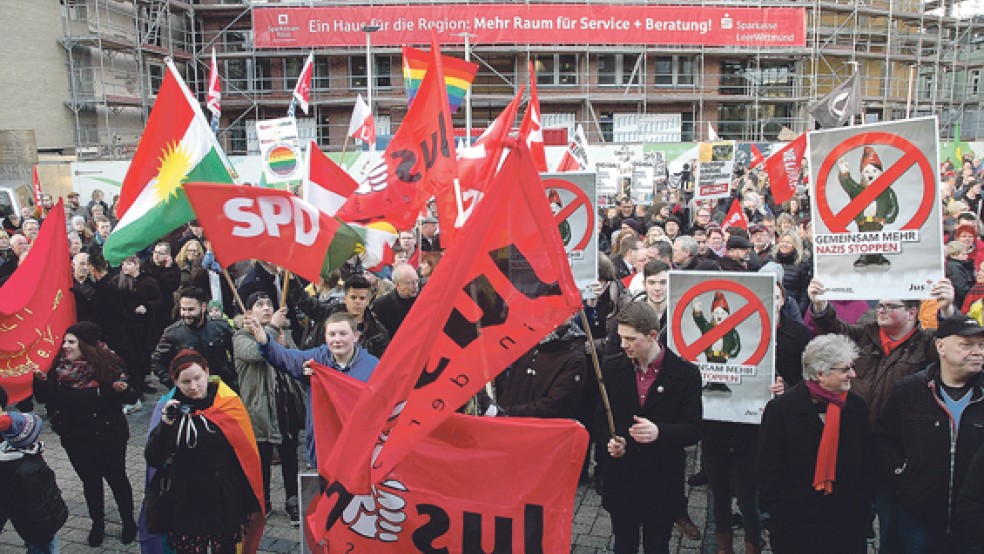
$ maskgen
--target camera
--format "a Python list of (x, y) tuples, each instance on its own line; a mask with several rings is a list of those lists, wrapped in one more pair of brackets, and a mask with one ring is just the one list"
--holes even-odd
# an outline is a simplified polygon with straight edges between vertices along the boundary
[(170, 404), (164, 407), (163, 414), (165, 416), (172, 420), (176, 419), (191, 412), (191, 406), (184, 404)]

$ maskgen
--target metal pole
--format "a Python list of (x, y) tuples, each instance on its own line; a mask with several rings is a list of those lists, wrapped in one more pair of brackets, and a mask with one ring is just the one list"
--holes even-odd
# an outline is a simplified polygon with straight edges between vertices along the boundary
[[(465, 98), (465, 105), (466, 127), (465, 131), (466, 145), (470, 147), (471, 143), (472, 113), (471, 100), (471, 85), (466, 89)], [(470, 39), (478, 36), (467, 32), (463, 32), (457, 35), (464, 38), (464, 52), (466, 61), (471, 61)]]
[[(372, 72), (373, 62), (371, 52), (371, 34), (379, 30), (380, 26), (367, 24), (363, 26), (362, 30), (366, 33), (366, 61), (367, 83), (367, 102), (371, 113), (376, 113), (373, 104), (373, 76)], [(370, 152), (375, 150), (375, 143), (369, 145)]]
[(914, 82), (916, 66), (910, 64), (909, 73), (907, 94), (906, 115), (906, 119), (910, 118), (913, 96)]

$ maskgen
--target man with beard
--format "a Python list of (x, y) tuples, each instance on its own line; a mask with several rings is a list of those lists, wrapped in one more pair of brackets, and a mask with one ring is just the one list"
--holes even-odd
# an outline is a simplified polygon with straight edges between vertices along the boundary
[(180, 319), (165, 329), (151, 357), (151, 368), (165, 386), (172, 386), (168, 371), (171, 361), (177, 352), (187, 348), (197, 351), (207, 359), (210, 372), (218, 376), (233, 389), (238, 389), (235, 370), (232, 364), (233, 356), (232, 340), (233, 330), (225, 320), (207, 318), (208, 295), (202, 288), (192, 286), (180, 290), (179, 307)]

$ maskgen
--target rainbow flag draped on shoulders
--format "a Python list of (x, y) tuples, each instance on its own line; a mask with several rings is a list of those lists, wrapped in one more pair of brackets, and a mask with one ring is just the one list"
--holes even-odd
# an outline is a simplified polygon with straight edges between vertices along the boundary
[[(455, 57), (442, 55), (442, 61), (449, 105), (452, 113), (456, 113), (459, 107), (463, 103), (465, 95), (474, 80), (479, 65)], [(408, 97), (408, 104), (412, 103), (418, 91), (430, 64), (431, 53), (410, 47), (403, 46), (403, 72), (406, 92)]]

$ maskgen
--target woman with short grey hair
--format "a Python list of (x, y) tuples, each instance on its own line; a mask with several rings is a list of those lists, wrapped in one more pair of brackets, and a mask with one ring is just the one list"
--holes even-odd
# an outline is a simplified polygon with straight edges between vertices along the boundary
[(852, 381), (857, 377), (853, 366), (860, 349), (845, 335), (828, 334), (813, 339), (805, 348), (802, 358), (804, 380), (768, 403), (764, 411), (759, 437), (759, 503), (765, 525), (769, 529), (772, 551), (776, 554), (821, 554), (835, 552), (849, 554), (865, 552), (865, 535), (871, 516), (875, 464), (871, 462), (867, 407), (864, 401), (850, 390)]

